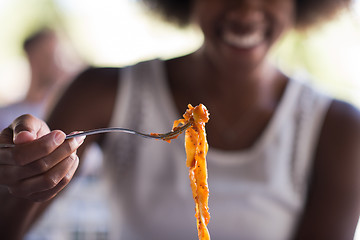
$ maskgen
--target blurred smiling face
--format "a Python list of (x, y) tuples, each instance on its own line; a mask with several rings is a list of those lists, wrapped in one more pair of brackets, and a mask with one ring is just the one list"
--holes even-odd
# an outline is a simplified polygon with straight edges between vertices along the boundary
[(192, 13), (193, 19), (200, 27), (203, 32), (205, 38), (204, 45), (204, 52), (212, 59), (218, 59), (229, 64), (234, 64), (245, 67), (253, 67), (262, 62), (271, 47), (284, 32), (293, 25), (295, 1), (291, 0), (194, 0)]

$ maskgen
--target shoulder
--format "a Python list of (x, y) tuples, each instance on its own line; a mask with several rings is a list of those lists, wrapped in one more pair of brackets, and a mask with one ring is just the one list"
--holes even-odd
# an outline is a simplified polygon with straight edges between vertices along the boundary
[(86, 89), (91, 90), (95, 90), (97, 89), (92, 87), (96, 87), (105, 88), (109, 86), (112, 86), (118, 82), (120, 75), (120, 68), (103, 68), (89, 67), (80, 73), (74, 80), (69, 89), (73, 89), (79, 87), (86, 87)]
[[(359, 176), (360, 168), (360, 111), (354, 106), (341, 100), (333, 100), (326, 115), (318, 143), (309, 184), (309, 192), (305, 209), (302, 221), (299, 227), (299, 239), (352, 239), (358, 220), (360, 205), (360, 190), (359, 186), (360, 182)], [(330, 228), (327, 226), (335, 226)]]
[(119, 68), (101, 68), (89, 67), (79, 74), (64, 92), (58, 102), (54, 107), (52, 112), (49, 117), (48, 121), (51, 128), (59, 128), (65, 131), (71, 131), (75, 129), (87, 129), (97, 127), (104, 127), (109, 123), (117, 94), (117, 90), (121, 69)]
[[(344, 177), (344, 179), (353, 177), (355, 181), (360, 170), (360, 113), (358, 108), (346, 102), (334, 99), (330, 106), (325, 119), (319, 140), (317, 158), (315, 163), (324, 168), (318, 169), (318, 171), (333, 174), (333, 176)], [(351, 175), (352, 171), (356, 170), (356, 175)], [(335, 171), (331, 173), (330, 170)], [(359, 182), (355, 184), (360, 184)]]
[[(357, 146), (358, 146), (360, 138), (360, 113), (358, 108), (346, 102), (338, 100), (333, 100), (331, 104), (325, 119), (320, 140), (320, 144), (327, 148), (334, 147), (336, 148), (332, 151), (338, 151), (345, 150), (345, 153), (353, 147), (360, 150)], [(360, 154), (360, 151), (356, 152)]]
[(79, 104), (83, 103), (88, 106), (91, 101), (94, 110), (100, 104), (106, 103), (105, 101), (110, 97), (116, 94), (117, 87), (120, 80), (120, 68), (98, 68), (90, 67), (78, 75), (66, 90), (63, 99), (75, 100)]
[(314, 171), (325, 174), (333, 181), (337, 178), (342, 179), (337, 184), (339, 185), (348, 179), (351, 184), (346, 186), (354, 186), (360, 183), (357, 179), (358, 172), (360, 171), (360, 112), (356, 107), (346, 102), (334, 99), (330, 106), (325, 119), (319, 140), (316, 159), (315, 163), (315, 167), (318, 166)]
[[(317, 170), (323, 173), (329, 173), (335, 176), (345, 179), (347, 178), (351, 178), (355, 181), (360, 170), (360, 112), (356, 107), (346, 102), (338, 100), (333, 100), (330, 106), (325, 119), (319, 140), (316, 162), (314, 163), (323, 167)], [(356, 170), (356, 176), (351, 174), (354, 170)], [(356, 182), (356, 184), (360, 184), (360, 182)]]

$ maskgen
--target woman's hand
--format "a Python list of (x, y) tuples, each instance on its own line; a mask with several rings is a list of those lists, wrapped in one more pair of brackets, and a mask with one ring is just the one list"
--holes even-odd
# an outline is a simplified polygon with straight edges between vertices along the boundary
[(6, 186), (11, 194), (16, 197), (38, 202), (47, 201), (55, 196), (69, 183), (75, 172), (79, 163), (79, 159), (76, 153), (77, 148), (83, 143), (84, 137), (65, 140), (66, 134), (60, 130), (50, 131), (47, 125), (42, 121), (30, 115), (23, 115), (15, 120), (8, 128), (3, 130), (0, 135), (0, 143), (14, 143), (16, 147), (10, 148), (4, 148), (0, 149), (0, 185)]

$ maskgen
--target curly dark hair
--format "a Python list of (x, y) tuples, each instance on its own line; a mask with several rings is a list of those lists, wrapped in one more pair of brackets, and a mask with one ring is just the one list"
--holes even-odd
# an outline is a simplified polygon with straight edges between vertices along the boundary
[[(296, 15), (295, 24), (297, 28), (301, 29), (309, 27), (324, 22), (333, 18), (341, 10), (349, 8), (353, 0), (296, 0)], [(141, 0), (145, 6), (158, 13), (167, 20), (171, 22), (175, 23), (180, 26), (187, 26), (190, 22), (190, 15), (192, 0)]]

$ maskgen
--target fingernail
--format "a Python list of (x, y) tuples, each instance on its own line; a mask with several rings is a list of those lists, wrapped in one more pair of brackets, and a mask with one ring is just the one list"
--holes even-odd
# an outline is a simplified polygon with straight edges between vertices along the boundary
[(81, 144), (84, 142), (85, 138), (85, 136), (78, 136), (80, 137), (75, 137), (76, 142), (80, 145)]
[(20, 131), (22, 132), (15, 133), (13, 137), (13, 142), (17, 144), (23, 143), (36, 139), (36, 134), (32, 133), (34, 132), (26, 131)]
[(62, 144), (64, 141), (66, 136), (65, 134), (61, 132), (57, 132), (54, 137), (55, 144), (58, 145)]

